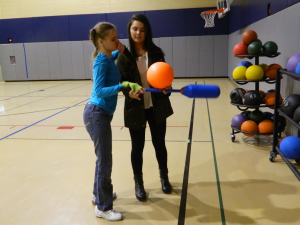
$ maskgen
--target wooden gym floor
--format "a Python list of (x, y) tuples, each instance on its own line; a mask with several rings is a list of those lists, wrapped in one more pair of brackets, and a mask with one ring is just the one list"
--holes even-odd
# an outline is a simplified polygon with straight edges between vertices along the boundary
[[(94, 217), (94, 207), (91, 203), (95, 157), (92, 143), (83, 125), (82, 113), (92, 89), (92, 81), (49, 81), (45, 82), (0, 82), (0, 225), (86, 225), (110, 224), (110, 222)], [(229, 93), (236, 86), (227, 78), (220, 79), (176, 79), (173, 84), (174, 88), (180, 88), (188, 84), (198, 83), (217, 84), (221, 89), (221, 96), (217, 99), (195, 99), (195, 107), (185, 217), (185, 224), (200, 224), (223, 225), (227, 224), (264, 225), (300, 225), (300, 183), (279, 156), (274, 164), (269, 162), (272, 137), (246, 137), (242, 134), (236, 134), (236, 141), (232, 144), (230, 136), (231, 131), (230, 126), (231, 118), (241, 112), (230, 104)], [(117, 108), (112, 122), (113, 138), (113, 185), (118, 197), (114, 202), (114, 209), (123, 212), (126, 219), (114, 224), (142, 225), (159, 225), (178, 224), (180, 209), (182, 188), (193, 100), (174, 92), (170, 97), (175, 114), (168, 119), (166, 141), (168, 152), (169, 178), (175, 190), (170, 196), (162, 193), (159, 179), (158, 168), (148, 129), (144, 154), (144, 178), (145, 188), (149, 195), (148, 202), (140, 202), (135, 198), (133, 177), (130, 160), (130, 151), (131, 145), (128, 129), (123, 127), (123, 110), (124, 98), (120, 92)]]

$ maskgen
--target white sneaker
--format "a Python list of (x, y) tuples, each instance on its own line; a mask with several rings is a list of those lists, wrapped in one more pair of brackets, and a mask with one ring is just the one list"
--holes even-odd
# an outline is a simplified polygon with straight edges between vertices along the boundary
[(95, 206), (95, 216), (99, 218), (103, 218), (109, 221), (118, 221), (123, 219), (123, 217), (121, 213), (114, 210), (103, 211), (99, 210), (97, 206)]
[[(95, 195), (92, 195), (92, 199), (91, 200), (93, 205), (95, 205), (96, 197)], [(113, 199), (116, 199), (117, 197), (116, 192), (113, 192)]]

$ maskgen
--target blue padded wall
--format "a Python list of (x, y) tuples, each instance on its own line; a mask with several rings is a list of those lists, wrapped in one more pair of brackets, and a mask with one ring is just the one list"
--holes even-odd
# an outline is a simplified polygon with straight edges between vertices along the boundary
[(107, 18), (107, 22), (109, 22), (115, 25), (118, 31), (118, 38), (121, 39), (126, 39), (127, 37), (127, 25), (130, 19), (133, 14), (144, 14), (145, 16), (145, 12), (141, 11), (139, 12), (134, 12), (116, 13), (110, 13), (106, 14)]
[(152, 28), (153, 37), (171, 37), (182, 36), (186, 36), (186, 26), (185, 22), (186, 10), (182, 9), (176, 9), (178, 10), (173, 10), (155, 11), (148, 11), (147, 10), (146, 15), (149, 20), (151, 24)]
[(69, 17), (67, 16), (54, 16), (52, 17), (45, 17), (33, 18), (34, 30), (34, 42), (48, 42), (65, 41), (69, 41), (70, 39)]
[(229, 33), (232, 33), (247, 26), (267, 17), (267, 12), (268, 4), (272, 5), (271, 6), (271, 15), (276, 13), (299, 2), (300, 0), (270, 0), (266, 1), (256, 0), (235, 0), (231, 5), (231, 10), (229, 13)]
[(69, 16), (70, 30), (70, 37), (71, 41), (89, 40), (89, 31), (94, 27), (96, 23), (103, 21), (106, 21), (106, 14), (93, 14), (91, 15), (79, 15)]

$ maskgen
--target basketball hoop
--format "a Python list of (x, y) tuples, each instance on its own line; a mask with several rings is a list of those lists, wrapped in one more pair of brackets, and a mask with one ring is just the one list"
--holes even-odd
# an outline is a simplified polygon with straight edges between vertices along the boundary
[(219, 9), (217, 9), (205, 11), (200, 14), (201, 16), (205, 21), (205, 26), (203, 27), (213, 27), (215, 26), (214, 22), (214, 18), (217, 13), (223, 13), (224, 10), (221, 8)]

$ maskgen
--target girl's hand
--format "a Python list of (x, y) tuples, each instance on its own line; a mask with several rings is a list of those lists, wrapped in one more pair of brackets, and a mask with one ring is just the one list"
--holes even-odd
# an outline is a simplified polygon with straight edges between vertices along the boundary
[(119, 41), (117, 48), (119, 51), (121, 55), (124, 51), (125, 49), (125, 46)]
[(134, 92), (134, 90), (131, 90), (129, 93), (129, 97), (133, 99), (142, 100), (140, 98), (140, 94), (141, 96), (144, 92), (144, 91), (142, 88), (141, 90)]

